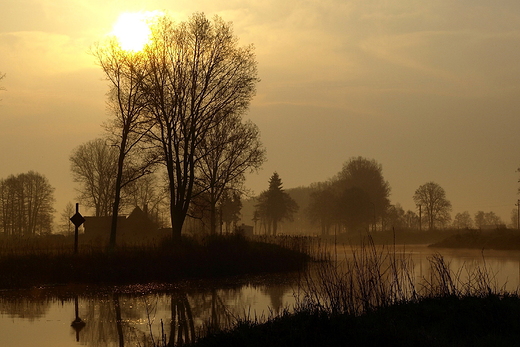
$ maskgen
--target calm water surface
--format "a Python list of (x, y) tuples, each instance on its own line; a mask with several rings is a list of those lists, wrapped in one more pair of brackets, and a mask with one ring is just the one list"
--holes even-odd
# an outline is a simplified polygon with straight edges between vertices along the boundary
[[(175, 286), (143, 286), (100, 288), (74, 288), (66, 287), (9, 292), (0, 292), (0, 347), (38, 346), (45, 347), (102, 346), (151, 346), (160, 340), (189, 341), (203, 330), (213, 326), (228, 326), (238, 317), (257, 317), (261, 319), (294, 305), (298, 291), (298, 274), (292, 274), (265, 278), (232, 279), (225, 282), (196, 281)], [(405, 246), (404, 253), (413, 261), (416, 277), (428, 276), (429, 266), (428, 259), (435, 252), (442, 254), (453, 270), (459, 272), (461, 277), (476, 266), (487, 269), (497, 286), (510, 291), (516, 291), (520, 284), (520, 252), (459, 250), (432, 249), (422, 246)], [(350, 256), (350, 248), (336, 247), (338, 260)], [(397, 247), (397, 251), (403, 251), (403, 247)]]

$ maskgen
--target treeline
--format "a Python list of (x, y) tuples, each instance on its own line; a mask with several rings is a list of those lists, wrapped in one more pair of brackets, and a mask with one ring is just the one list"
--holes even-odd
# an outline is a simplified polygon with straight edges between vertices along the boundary
[(42, 235), (51, 233), (53, 225), (54, 201), (54, 189), (50, 184), (46, 177), (34, 171), (29, 172), (16, 175), (11, 175), (4, 179), (0, 179), (0, 230), (4, 235), (15, 236), (27, 236)]
[[(431, 181), (419, 186), (411, 197), (417, 208), (413, 210), (406, 210), (398, 203), (392, 204), (389, 198), (391, 190), (390, 185), (384, 178), (381, 164), (374, 160), (361, 157), (352, 157), (344, 164), (342, 170), (329, 180), (312, 184), (310, 186), (288, 189), (284, 192), (294, 201), (294, 205), (298, 207), (286, 215), (282, 213), (285, 206), (281, 205), (278, 213), (285, 217), (277, 220), (284, 223), (280, 226), (280, 232), (285, 234), (326, 235), (363, 231), (407, 230), (411, 231), (457, 229), (493, 229), (505, 227), (505, 223), (493, 211), (487, 212), (479, 211), (475, 213), (474, 218), (466, 211), (459, 213), (452, 219), (452, 205), (444, 189), (438, 184)], [(257, 234), (271, 234), (271, 223), (265, 215), (266, 194), (271, 188), (273, 177), (270, 182), (270, 189), (261, 193), (258, 197), (245, 202), (241, 220), (246, 224), (254, 223)], [(517, 225), (516, 209), (512, 211), (511, 224), (514, 229)]]

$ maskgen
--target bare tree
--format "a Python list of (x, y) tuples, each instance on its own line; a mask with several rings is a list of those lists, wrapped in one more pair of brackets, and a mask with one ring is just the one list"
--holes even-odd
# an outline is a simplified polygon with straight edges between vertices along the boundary
[(175, 242), (180, 242), (181, 233), (195, 189), (198, 162), (207, 154), (201, 148), (201, 144), (212, 129), (228, 116), (241, 114), (247, 109), (254, 94), (257, 77), (256, 61), (252, 46), (240, 47), (230, 25), (217, 16), (211, 21), (198, 12), (185, 22), (175, 25), (172, 19), (166, 15), (158, 19), (152, 30), (151, 42), (144, 50), (147, 60), (146, 81), (146, 90), (148, 111), (154, 124), (151, 139), (161, 151), (161, 156), (168, 175), (170, 198), (170, 213), (172, 225), (172, 235)]
[(498, 228), (504, 225), (504, 223), (499, 216), (498, 216), (493, 212), (492, 211), (488, 212), (478, 211), (475, 215), (475, 221), (476, 227), (480, 229), (485, 228)]
[(80, 183), (81, 187), (77, 190), (80, 194), (79, 198), (85, 206), (93, 209), (95, 216), (110, 216), (113, 205), (116, 181), (118, 158), (118, 152), (116, 148), (107, 144), (106, 140), (99, 138), (87, 142), (74, 149), (70, 157), (71, 169), (74, 181)]
[(445, 225), (451, 220), (450, 212), (452, 207), (450, 201), (446, 199), (446, 194), (443, 188), (435, 182), (429, 182), (420, 186), (416, 191), (413, 197), (414, 202), (418, 205), (423, 206), (424, 215), (428, 222), (429, 229), (432, 230), (438, 225)]
[(108, 105), (114, 117), (108, 125), (107, 129), (111, 136), (111, 142), (118, 150), (114, 197), (112, 208), (112, 219), (109, 246), (114, 249), (116, 241), (117, 220), (121, 202), (121, 190), (128, 184), (149, 173), (155, 161), (154, 153), (142, 148), (143, 143), (142, 139), (153, 124), (143, 118), (143, 111), (146, 105), (143, 87), (145, 57), (142, 52), (131, 52), (123, 50), (116, 39), (110, 39), (103, 45), (97, 45), (93, 53), (104, 72), (106, 77), (110, 84), (110, 88)]
[(60, 215), (60, 222), (61, 222), (60, 226), (61, 232), (65, 234), (66, 235), (72, 235), (74, 230), (73, 225), (70, 219), (75, 213), (75, 207), (73, 203), (69, 201)]
[(197, 181), (200, 191), (206, 191), (210, 213), (210, 230), (212, 234), (216, 233), (217, 205), (225, 191), (232, 190), (241, 191), (246, 172), (258, 170), (265, 159), (265, 151), (260, 141), (258, 128), (251, 122), (242, 122), (239, 116), (225, 118), (218, 124), (209, 129), (206, 135), (202, 140), (199, 148), (200, 154), (197, 163)]
[(27, 173), (16, 175), (12, 175), (5, 179), (0, 180), (0, 220), (3, 231), (6, 235), (32, 236), (36, 235), (49, 234), (52, 230), (52, 222), (54, 210), (53, 206), (54, 200), (54, 189), (50, 184), (45, 176), (33, 171)]

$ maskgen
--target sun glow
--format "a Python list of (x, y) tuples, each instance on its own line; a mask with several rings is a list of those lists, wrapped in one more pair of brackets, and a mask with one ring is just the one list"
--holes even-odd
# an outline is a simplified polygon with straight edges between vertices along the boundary
[(151, 19), (161, 14), (157, 11), (152, 12), (122, 13), (113, 27), (111, 34), (117, 38), (120, 44), (122, 49), (136, 52), (142, 50), (148, 41), (151, 34), (150, 26), (149, 25)]

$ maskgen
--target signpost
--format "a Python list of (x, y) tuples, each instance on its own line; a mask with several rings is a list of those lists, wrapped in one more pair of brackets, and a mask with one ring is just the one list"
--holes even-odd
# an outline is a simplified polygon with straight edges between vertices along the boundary
[(75, 226), (75, 235), (74, 250), (74, 254), (78, 254), (78, 241), (79, 227), (85, 222), (85, 218), (79, 213), (79, 203), (76, 203), (76, 212), (70, 219), (70, 220)]

